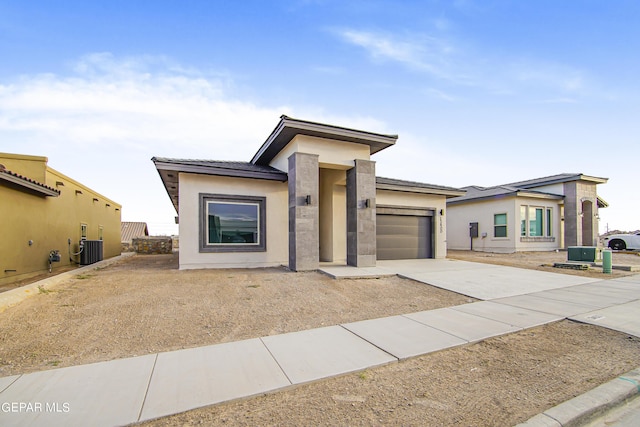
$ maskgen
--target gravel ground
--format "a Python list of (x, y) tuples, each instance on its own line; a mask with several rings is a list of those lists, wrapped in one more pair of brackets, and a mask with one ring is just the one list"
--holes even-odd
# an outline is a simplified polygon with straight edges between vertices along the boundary
[[(0, 314), (0, 376), (238, 340), (372, 318), (451, 306), (473, 301), (466, 297), (406, 279), (394, 278), (351, 280), (333, 280), (319, 273), (293, 273), (283, 269), (237, 270), (177, 270), (177, 256), (137, 256), (103, 269), (79, 275)], [(154, 421), (152, 425), (512, 425), (640, 365), (640, 339), (600, 328), (564, 321), (546, 326), (373, 369), (246, 400), (213, 406)], [(474, 253), (469, 255), (531, 268), (541, 268), (543, 255), (515, 257)], [(464, 253), (452, 253), (452, 257), (464, 257)], [(571, 270), (550, 270), (575, 274)]]
[[(605, 279), (611, 279), (640, 273), (613, 269), (611, 274), (604, 274), (601, 267), (593, 267), (588, 270), (577, 270), (553, 267), (554, 263), (567, 263), (567, 251), (551, 252), (523, 252), (508, 254), (500, 254), (466, 251), (460, 251), (448, 250), (448, 258), (468, 261), (485, 263), (532, 269), (557, 273), (575, 275)], [(612, 261), (613, 265), (621, 265), (632, 266), (640, 268), (640, 252), (614, 252), (612, 255)]]

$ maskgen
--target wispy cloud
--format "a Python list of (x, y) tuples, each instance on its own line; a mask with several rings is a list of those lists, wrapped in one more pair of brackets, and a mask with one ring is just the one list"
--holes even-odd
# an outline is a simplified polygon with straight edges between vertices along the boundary
[(202, 156), (213, 158), (235, 160), (247, 160), (272, 130), (281, 114), (313, 120), (384, 131), (384, 124), (368, 117), (354, 116), (335, 117), (320, 107), (308, 106), (265, 105), (237, 96), (231, 79), (221, 74), (210, 74), (182, 67), (166, 58), (149, 56), (118, 58), (106, 52), (84, 56), (71, 66), (73, 73), (66, 76), (50, 74), (26, 75), (8, 82), (0, 82), (0, 135), (10, 133), (13, 141), (35, 143), (42, 141), (80, 147), (101, 146), (122, 146), (128, 149), (152, 150), (157, 155)]
[[(441, 87), (434, 87), (427, 91), (432, 95), (437, 96), (446, 101), (454, 100), (447, 93), (452, 86), (462, 86), (471, 90), (478, 90), (490, 95), (501, 96), (522, 96), (532, 99), (572, 99), (590, 92), (593, 83), (590, 79), (587, 72), (571, 65), (550, 61), (543, 58), (524, 58), (500, 55), (480, 49), (464, 42), (457, 42), (444, 31), (437, 37), (424, 34), (409, 34), (400, 36), (379, 31), (369, 31), (353, 29), (342, 29), (335, 32), (341, 40), (364, 50), (373, 61), (380, 63), (386, 62), (399, 64), (410, 70), (422, 73), (433, 78), (432, 83), (442, 82)], [(448, 21), (444, 20), (440, 26), (449, 27)]]
[(573, 98), (554, 98), (552, 99), (546, 99), (541, 101), (540, 103), (545, 104), (572, 104), (577, 103), (577, 100)]
[(26, 140), (45, 140), (81, 146), (107, 144), (124, 145), (128, 147), (153, 146), (160, 155), (164, 151), (177, 152), (176, 140), (180, 140), (180, 150), (196, 152), (216, 142), (224, 158), (244, 158), (248, 155), (246, 143), (259, 144), (281, 113), (291, 113), (287, 106), (261, 106), (249, 101), (236, 100), (224, 93), (228, 83), (223, 78), (207, 76), (171, 65), (161, 58), (142, 57), (121, 59), (105, 53), (88, 55), (73, 65), (74, 73), (69, 76), (46, 74), (23, 76), (9, 83), (0, 84), (0, 132), (12, 132), (14, 136)]
[(335, 31), (340, 38), (346, 42), (364, 49), (375, 60), (397, 62), (414, 69), (427, 72), (437, 77), (449, 78), (451, 74), (448, 70), (448, 61), (454, 50), (453, 46), (442, 39), (424, 35), (415, 35), (402, 38), (382, 33), (349, 29)]
[(586, 81), (585, 72), (570, 66), (556, 63), (552, 63), (542, 60), (520, 60), (513, 61), (509, 69), (514, 79), (524, 84), (538, 85), (556, 89), (568, 93), (578, 93), (586, 88)]
[(436, 98), (449, 102), (455, 102), (458, 98), (443, 91), (438, 89), (432, 88), (428, 88), (425, 92), (429, 95)]

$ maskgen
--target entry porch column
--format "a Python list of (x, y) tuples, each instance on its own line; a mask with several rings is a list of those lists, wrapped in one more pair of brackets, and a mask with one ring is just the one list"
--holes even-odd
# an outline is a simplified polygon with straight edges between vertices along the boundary
[(375, 162), (367, 160), (355, 160), (355, 166), (347, 171), (346, 189), (347, 197), (347, 265), (359, 267), (371, 267), (376, 265), (376, 201)]
[(319, 268), (319, 168), (318, 155), (297, 152), (288, 157), (288, 191), (289, 229), (289, 268), (294, 271), (300, 271), (315, 270)]

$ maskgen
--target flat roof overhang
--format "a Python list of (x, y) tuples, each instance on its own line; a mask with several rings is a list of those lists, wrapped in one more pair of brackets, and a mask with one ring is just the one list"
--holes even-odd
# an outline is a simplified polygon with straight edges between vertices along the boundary
[(398, 137), (397, 135), (387, 135), (313, 122), (296, 119), (283, 115), (278, 124), (251, 160), (251, 163), (261, 165), (268, 165), (275, 156), (297, 135), (303, 135), (353, 143), (368, 145), (370, 148), (370, 154), (376, 153), (395, 144)]
[(288, 175), (275, 169), (267, 170), (268, 168), (261, 170), (257, 167), (251, 168), (236, 167), (240, 162), (223, 162), (173, 159), (161, 158), (153, 157), (152, 159), (168, 194), (177, 213), (179, 206), (179, 173), (191, 173), (195, 174), (247, 178), (271, 180), (283, 182), (287, 181)]
[(488, 200), (495, 199), (500, 199), (510, 197), (521, 197), (564, 201), (564, 196), (554, 194), (519, 190), (517, 191), (505, 192), (497, 194), (485, 195), (479, 195), (475, 197), (466, 198), (462, 198), (458, 200), (452, 200), (446, 202), (451, 205), (469, 203)]
[(376, 190), (382, 190), (397, 191), (424, 194), (442, 195), (448, 198), (463, 196), (467, 192), (461, 189), (417, 182), (381, 177), (376, 177)]

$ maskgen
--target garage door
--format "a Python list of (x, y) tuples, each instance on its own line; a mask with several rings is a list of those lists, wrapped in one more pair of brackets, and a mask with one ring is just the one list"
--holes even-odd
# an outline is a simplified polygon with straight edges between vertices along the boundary
[(433, 258), (432, 227), (432, 216), (391, 215), (385, 214), (378, 214), (376, 227), (377, 258), (381, 260), (402, 259)]

